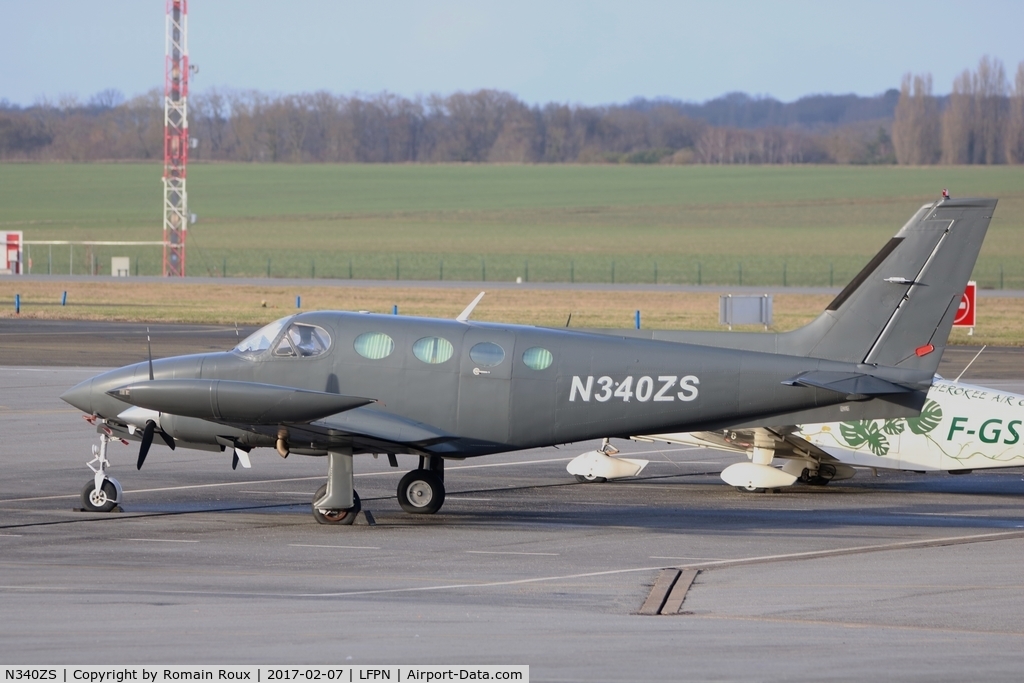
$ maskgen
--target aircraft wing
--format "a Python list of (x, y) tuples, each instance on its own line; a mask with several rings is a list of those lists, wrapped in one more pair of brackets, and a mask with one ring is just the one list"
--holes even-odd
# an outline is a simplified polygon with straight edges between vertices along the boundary
[(836, 458), (821, 448), (797, 435), (795, 426), (769, 428), (751, 428), (685, 433), (674, 433), (631, 436), (632, 440), (654, 443), (661, 442), (702, 447), (742, 454), (748, 453), (755, 445), (757, 435), (766, 436), (774, 442), (775, 457), (784, 458), (812, 457), (827, 462), (839, 462)]
[[(352, 445), (353, 450), (367, 452), (437, 454), (455, 451), (454, 444), (458, 438), (430, 425), (394, 415), (368, 407), (361, 407), (305, 424), (285, 425), (290, 433), (290, 441), (297, 443), (306, 441), (327, 447), (331, 445)], [(270, 435), (277, 432), (251, 425), (249, 430)]]
[(447, 451), (443, 445), (457, 438), (430, 425), (369, 408), (374, 399), (257, 383), (222, 380), (172, 379), (142, 381), (110, 391), (110, 395), (128, 404), (151, 411), (201, 420), (276, 439), (282, 430), (287, 430), (289, 443), (306, 445), (313, 450), (324, 450), (336, 446), (351, 446), (356, 450), (375, 452), (396, 452), (435, 453)]

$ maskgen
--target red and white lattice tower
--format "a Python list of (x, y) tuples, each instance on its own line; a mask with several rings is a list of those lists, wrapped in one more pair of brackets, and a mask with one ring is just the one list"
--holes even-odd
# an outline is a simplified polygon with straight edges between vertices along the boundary
[(186, 171), (189, 144), (187, 106), (189, 68), (187, 42), (187, 0), (167, 0), (165, 63), (165, 103), (163, 235), (164, 239), (163, 266), (163, 276), (185, 276), (185, 246), (189, 214), (187, 210)]

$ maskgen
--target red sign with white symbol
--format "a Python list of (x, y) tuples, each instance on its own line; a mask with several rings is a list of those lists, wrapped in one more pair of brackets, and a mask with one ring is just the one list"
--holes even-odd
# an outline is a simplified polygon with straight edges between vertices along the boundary
[(976, 327), (976, 313), (977, 309), (976, 304), (976, 281), (969, 281), (961, 300), (958, 311), (952, 326), (967, 327)]

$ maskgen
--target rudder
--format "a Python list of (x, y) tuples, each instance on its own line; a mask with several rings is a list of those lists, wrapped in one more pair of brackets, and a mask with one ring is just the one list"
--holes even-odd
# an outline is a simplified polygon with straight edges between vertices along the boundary
[(923, 206), (829, 305), (824, 313), (805, 327), (780, 335), (779, 351), (826, 359), (934, 372), (937, 368), (963, 292), (974, 267), (997, 201), (993, 199), (958, 199), (941, 201)]

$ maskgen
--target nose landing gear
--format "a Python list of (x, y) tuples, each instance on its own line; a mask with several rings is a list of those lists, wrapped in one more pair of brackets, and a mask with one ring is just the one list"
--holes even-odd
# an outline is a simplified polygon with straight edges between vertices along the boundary
[(122, 488), (118, 481), (106, 475), (106, 469), (111, 465), (106, 455), (108, 443), (114, 439), (104, 431), (100, 431), (100, 446), (93, 445), (92, 450), (94, 458), (86, 464), (94, 473), (94, 478), (84, 486), (81, 497), (83, 509), (90, 512), (111, 512), (118, 506), (122, 499)]

